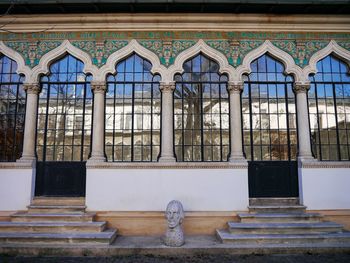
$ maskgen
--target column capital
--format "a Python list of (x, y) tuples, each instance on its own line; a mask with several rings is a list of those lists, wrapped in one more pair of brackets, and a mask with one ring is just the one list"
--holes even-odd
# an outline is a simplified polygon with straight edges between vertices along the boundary
[(100, 82), (92, 81), (90, 85), (91, 85), (91, 90), (95, 93), (105, 93), (107, 89), (106, 81), (105, 83), (104, 81)]
[(295, 82), (293, 88), (293, 90), (296, 94), (301, 93), (307, 93), (310, 88), (310, 83), (306, 82), (305, 83)]
[(38, 95), (40, 93), (41, 89), (40, 84), (38, 83), (24, 83), (23, 85), (23, 89), (25, 90), (27, 94), (34, 94)]
[(228, 84), (227, 90), (228, 88), (229, 93), (236, 93), (240, 94), (243, 90), (244, 86), (244, 83), (242, 82), (237, 82), (229, 81)]
[(160, 89), (162, 93), (172, 93), (175, 89), (175, 82), (166, 83), (164, 82), (160, 82)]

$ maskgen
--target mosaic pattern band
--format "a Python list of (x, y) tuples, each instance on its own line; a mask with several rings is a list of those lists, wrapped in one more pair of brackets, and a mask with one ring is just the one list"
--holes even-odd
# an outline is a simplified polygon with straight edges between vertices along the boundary
[(88, 53), (91, 57), (93, 64), (100, 68), (105, 65), (108, 58), (111, 54), (126, 46), (132, 39), (136, 39), (142, 46), (156, 54), (159, 58), (162, 65), (168, 67), (173, 64), (178, 54), (187, 49), (195, 45), (199, 39), (203, 39), (206, 44), (225, 55), (230, 65), (236, 68), (241, 64), (246, 54), (262, 45), (265, 40), (270, 40), (275, 46), (291, 55), (297, 65), (303, 68), (308, 65), (310, 57), (318, 51), (327, 46), (330, 40), (334, 40), (343, 48), (350, 51), (350, 34), (346, 33), (285, 33), (237, 32), (165, 32), (80, 32), (58, 33), (6, 33), (0, 34), (0, 38), (7, 46), (21, 54), (25, 61), (26, 65), (32, 68), (38, 65), (41, 57), (50, 51), (56, 48), (67, 38), (72, 44), (72, 45)]

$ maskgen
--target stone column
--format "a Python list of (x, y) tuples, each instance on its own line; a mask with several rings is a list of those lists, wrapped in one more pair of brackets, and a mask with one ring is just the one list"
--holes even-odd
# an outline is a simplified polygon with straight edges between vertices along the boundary
[(175, 87), (175, 82), (168, 83), (160, 82), (160, 89), (162, 93), (162, 108), (161, 113), (162, 111), (161, 120), (162, 121), (161, 128), (161, 154), (158, 162), (176, 162), (176, 159), (174, 155), (173, 124), (173, 118), (174, 114), (173, 109), (173, 94)]
[(309, 120), (308, 112), (308, 108), (307, 93), (310, 87), (310, 83), (294, 83), (294, 91), (296, 95), (297, 113), (297, 118), (298, 140), (298, 160), (302, 161), (305, 160), (311, 160), (311, 161), (315, 160), (312, 155), (311, 146)]
[(35, 140), (36, 136), (37, 114), (38, 100), (38, 96), (41, 90), (40, 83), (24, 83), (23, 88), (27, 94), (26, 106), (25, 125), (24, 131), (23, 148), (22, 157), (17, 161), (22, 162), (32, 162), (36, 160), (35, 147), (36, 143)]
[(91, 156), (87, 162), (105, 162), (106, 160), (104, 151), (105, 121), (105, 93), (107, 88), (105, 82), (91, 82), (91, 88), (94, 94), (93, 118), (93, 128), (92, 145), (92, 149)]
[(237, 83), (229, 82), (228, 87), (230, 102), (230, 138), (231, 144), (230, 151), (229, 162), (246, 162), (245, 158), (243, 154), (242, 139), (242, 132), (241, 109), (241, 94), (244, 86), (242, 82)]

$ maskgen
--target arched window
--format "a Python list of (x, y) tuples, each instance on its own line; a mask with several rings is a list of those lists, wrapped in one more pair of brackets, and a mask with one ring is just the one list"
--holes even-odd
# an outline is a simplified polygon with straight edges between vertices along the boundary
[(284, 68), (282, 64), (268, 55), (264, 55), (252, 62), (251, 67), (252, 73), (245, 77), (244, 86), (244, 90), (242, 94), (242, 104), (244, 147), (245, 153), (248, 160), (259, 161), (295, 160), (297, 151), (296, 111), (295, 108), (295, 97), (293, 91), (293, 80), (291, 76), (287, 76), (283, 74)]
[(50, 66), (50, 74), (41, 78), (41, 82), (42, 90), (39, 97), (37, 131), (37, 148), (38, 161), (62, 161), (77, 162), (86, 161), (90, 152), (91, 141), (92, 111), (93, 99), (90, 84), (90, 79), (83, 72), (83, 63), (79, 60), (70, 55), (67, 55)]
[(350, 160), (350, 76), (349, 71), (346, 65), (334, 56), (330, 55), (323, 59), (317, 63), (317, 74), (310, 77), (311, 85), (308, 95), (311, 135), (313, 152), (318, 160)]
[(229, 150), (229, 101), (227, 87), (227, 76), (219, 74), (219, 65), (201, 54), (194, 57), (183, 64), (184, 74), (175, 76), (176, 86), (174, 93), (174, 112), (175, 116), (174, 121), (175, 149), (177, 160), (181, 162), (202, 161), (227, 161)]
[(160, 76), (151, 74), (152, 66), (150, 62), (142, 58), (136, 54), (134, 54), (116, 65), (116, 76), (110, 75), (107, 79), (108, 90), (106, 96), (106, 132), (105, 136), (106, 140), (105, 145), (108, 161), (141, 162), (146, 162), (157, 161), (160, 150), (160, 123), (161, 95), (159, 87)]
[(14, 161), (21, 157), (23, 139), (24, 127), (26, 96), (25, 92), (22, 87), (23, 78), (16, 73), (17, 67), (16, 62), (5, 56), (1, 56), (0, 59), (0, 162), (7, 162)]

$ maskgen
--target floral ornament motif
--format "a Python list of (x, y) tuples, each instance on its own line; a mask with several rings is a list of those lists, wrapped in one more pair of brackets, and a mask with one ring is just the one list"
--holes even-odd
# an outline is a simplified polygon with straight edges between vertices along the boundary
[(5, 43), (7, 46), (13, 49), (22, 55), (25, 61), (25, 64), (31, 68), (32, 68), (40, 63), (39, 62), (42, 56), (61, 45), (62, 41), (25, 41), (21, 42), (18, 41), (14, 42), (9, 42)]
[(224, 54), (227, 58), (230, 65), (237, 67), (242, 64), (242, 63), (244, 56), (252, 50), (258, 47), (263, 44), (263, 41), (257, 40), (209, 40), (205, 42), (208, 44), (208, 45)]
[(109, 56), (116, 51), (124, 47), (128, 44), (128, 41), (124, 40), (108, 40), (104, 41), (72, 41), (72, 45), (90, 54), (93, 64), (99, 67), (103, 66), (106, 62)]
[(277, 47), (286, 52), (292, 56), (296, 64), (303, 68), (307, 65), (308, 65), (310, 57), (315, 53), (325, 47), (328, 43), (329, 42), (319, 41), (308, 41), (300, 40), (298, 41), (273, 41), (273, 44)]
[(350, 51), (350, 42), (337, 42), (339, 45), (349, 51)]
[(195, 45), (196, 41), (188, 40), (172, 40), (174, 41), (168, 40), (148, 40), (146, 41), (140, 41), (140, 44), (151, 51), (155, 53), (159, 57), (161, 64), (165, 65), (167, 67), (174, 63), (175, 60), (177, 55), (182, 51), (187, 49), (192, 46)]

